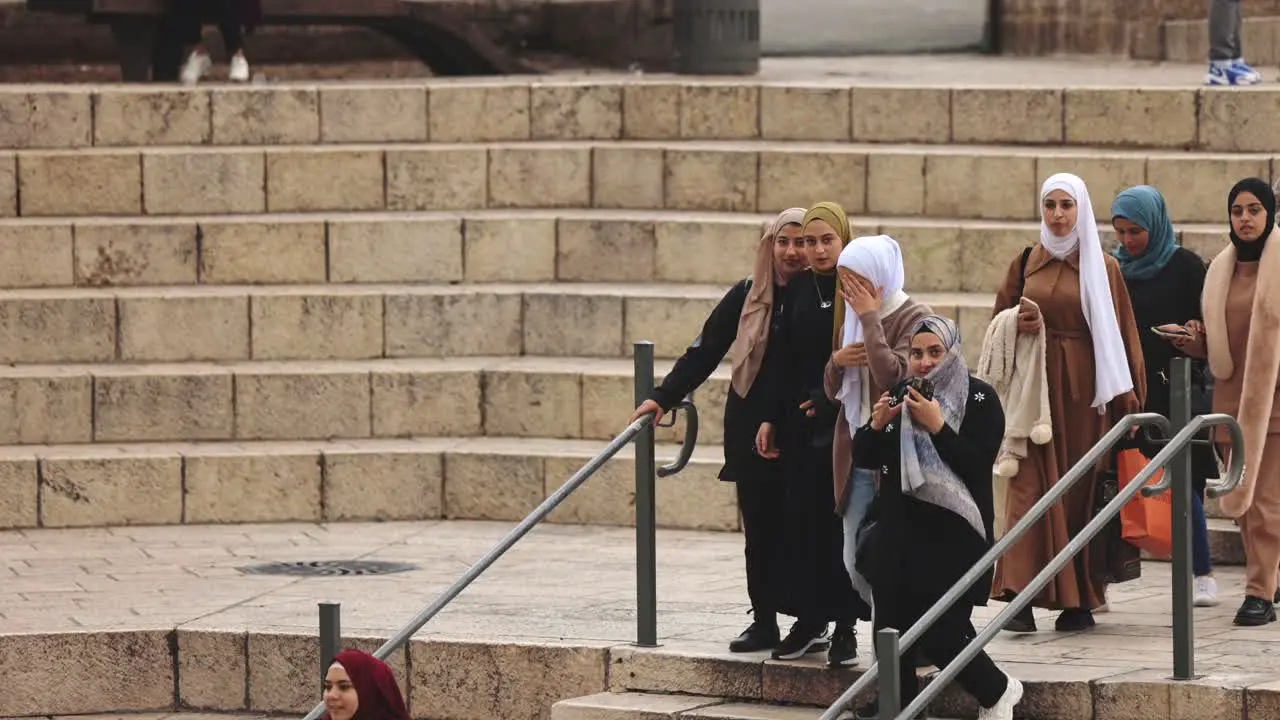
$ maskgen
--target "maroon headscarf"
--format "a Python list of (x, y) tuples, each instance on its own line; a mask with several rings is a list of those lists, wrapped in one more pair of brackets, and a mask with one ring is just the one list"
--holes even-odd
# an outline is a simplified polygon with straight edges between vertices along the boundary
[(333, 659), (345, 669), (357, 693), (358, 707), (354, 720), (410, 720), (401, 692), (390, 666), (370, 654), (357, 650), (344, 650)]

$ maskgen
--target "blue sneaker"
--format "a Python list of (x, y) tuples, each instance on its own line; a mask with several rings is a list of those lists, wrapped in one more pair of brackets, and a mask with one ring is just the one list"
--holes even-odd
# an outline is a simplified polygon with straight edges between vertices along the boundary
[(1227, 86), (1250, 85), (1256, 82), (1248, 72), (1238, 67), (1231, 61), (1225, 62), (1211, 62), (1205, 81), (1205, 85), (1212, 86)]
[(1237, 58), (1231, 61), (1231, 66), (1249, 78), (1250, 83), (1256, 83), (1261, 82), (1262, 78), (1261, 74), (1254, 68), (1250, 65), (1242, 58)]

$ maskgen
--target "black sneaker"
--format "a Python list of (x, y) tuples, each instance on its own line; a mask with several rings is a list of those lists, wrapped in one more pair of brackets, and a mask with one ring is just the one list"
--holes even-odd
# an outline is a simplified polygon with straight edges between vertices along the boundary
[(1277, 589), (1276, 593), (1273, 600), (1273, 604), (1280, 605), (1280, 589)]
[(828, 652), (828, 667), (844, 667), (856, 664), (857, 652), (857, 638), (854, 626), (841, 623), (837, 623), (831, 638), (830, 646)]
[(1276, 621), (1277, 617), (1274, 604), (1265, 599), (1254, 596), (1246, 596), (1234, 619), (1234, 624), (1238, 626), (1261, 626)]
[(771, 649), (778, 645), (780, 638), (780, 632), (775, 619), (774, 621), (757, 620), (750, 625), (736, 638), (729, 645), (729, 651), (735, 653), (745, 653), (762, 651)]
[(1055, 622), (1055, 631), (1060, 632), (1073, 632), (1086, 630), (1095, 626), (1095, 621), (1091, 611), (1080, 608), (1069, 608), (1063, 610)]
[(773, 659), (780, 660), (790, 660), (797, 659), (808, 653), (827, 650), (830, 645), (826, 623), (815, 623), (798, 620), (792, 627), (789, 633), (772, 652)]

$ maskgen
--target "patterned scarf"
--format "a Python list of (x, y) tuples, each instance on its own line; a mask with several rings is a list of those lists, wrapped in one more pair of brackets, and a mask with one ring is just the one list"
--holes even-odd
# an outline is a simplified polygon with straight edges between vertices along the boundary
[[(900, 445), (901, 479), (903, 493), (947, 510), (962, 518), (985, 540), (986, 532), (981, 513), (965, 483), (940, 457), (929, 433), (916, 428), (909, 415), (909, 407), (904, 405), (901, 417)], [(958, 434), (964, 421), (969, 386), (969, 372), (961, 350), (961, 340), (958, 326), (949, 319), (934, 315), (924, 319), (913, 334), (930, 333), (938, 335), (947, 351), (947, 356), (927, 376), (934, 384), (934, 398), (940, 404), (945, 424)]]

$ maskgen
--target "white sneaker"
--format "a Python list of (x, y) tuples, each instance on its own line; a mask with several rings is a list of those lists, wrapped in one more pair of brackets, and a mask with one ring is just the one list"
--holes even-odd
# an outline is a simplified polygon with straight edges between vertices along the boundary
[(1014, 720), (1014, 710), (1023, 697), (1024, 688), (1019, 680), (1007, 675), (1008, 685), (1005, 692), (994, 706), (990, 708), (979, 708), (978, 720)]
[(231, 56), (229, 78), (233, 82), (240, 82), (242, 83), (250, 81), (250, 68), (246, 58), (240, 54)]
[(1216, 581), (1212, 576), (1202, 576), (1194, 578), (1194, 605), (1197, 607), (1209, 607), (1216, 606), (1219, 602), (1217, 597), (1218, 589)]
[(180, 78), (182, 83), (186, 85), (193, 85), (198, 83), (207, 73), (212, 65), (212, 61), (208, 54), (197, 50), (192, 52), (188, 57), (181, 71)]

